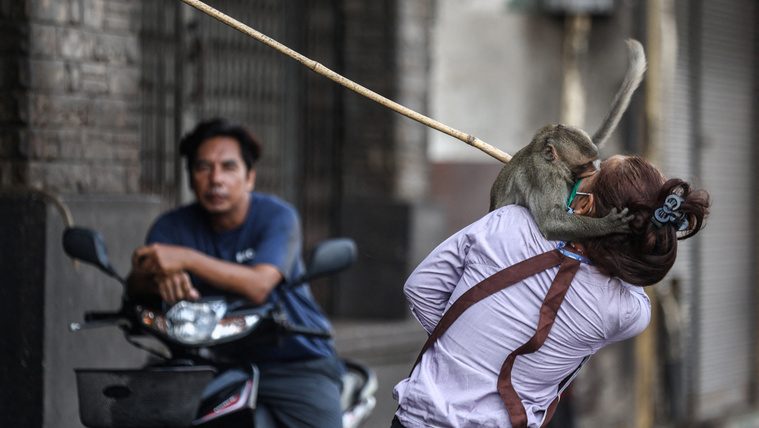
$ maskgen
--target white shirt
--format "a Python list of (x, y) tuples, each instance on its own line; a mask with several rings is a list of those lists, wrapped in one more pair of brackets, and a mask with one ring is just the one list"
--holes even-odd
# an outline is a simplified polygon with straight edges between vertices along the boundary
[[(426, 353), (410, 377), (395, 385), (394, 396), (401, 406), (396, 414), (405, 428), (448, 427), (511, 427), (510, 421), (501, 397), (497, 391), (497, 378), (505, 358), (534, 334), (539, 316), (539, 309), (557, 271), (556, 267), (525, 279), (478, 303), (463, 313)], [(581, 264), (560, 308), (553, 326), (543, 346), (534, 353), (516, 357), (512, 372), (512, 382), (525, 407), (529, 427), (539, 427), (550, 403), (556, 397), (559, 383), (576, 369), (583, 359), (608, 344), (633, 337), (645, 329), (650, 319), (650, 302), (642, 288), (603, 275), (591, 265)], [(558, 242), (545, 240), (528, 210), (520, 206), (510, 205), (492, 212), (444, 241), (414, 270), (404, 287), (412, 312), (427, 332), (431, 333), (444, 313), (460, 295), (486, 278), (511, 265), (555, 248)]]

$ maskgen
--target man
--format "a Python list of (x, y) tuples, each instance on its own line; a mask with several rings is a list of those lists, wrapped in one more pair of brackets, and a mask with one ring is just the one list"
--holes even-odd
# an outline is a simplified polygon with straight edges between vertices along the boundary
[[(255, 178), (254, 164), (262, 152), (258, 139), (244, 128), (219, 119), (200, 124), (180, 142), (179, 153), (186, 157), (191, 187), (198, 201), (162, 215), (150, 229), (145, 245), (134, 252), (128, 284), (130, 293), (135, 296), (159, 295), (168, 305), (181, 300), (198, 300), (202, 296), (215, 295), (242, 298), (258, 304), (280, 298), (290, 320), (295, 324), (329, 329), (329, 322), (314, 300), (307, 285), (299, 286), (285, 293), (272, 292), (279, 283), (300, 276), (303, 270), (299, 217), (293, 208), (275, 197), (254, 192)], [(284, 339), (280, 346), (258, 346), (249, 353), (250, 360), (258, 365), (261, 372), (259, 403), (268, 408), (283, 427), (338, 427), (342, 425), (339, 400), (341, 367), (330, 339), (294, 335)]]

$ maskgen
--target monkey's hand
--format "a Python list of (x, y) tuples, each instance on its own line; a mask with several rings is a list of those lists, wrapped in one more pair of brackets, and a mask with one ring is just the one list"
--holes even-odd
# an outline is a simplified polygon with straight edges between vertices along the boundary
[(635, 217), (632, 215), (628, 215), (629, 209), (625, 208), (618, 212), (616, 208), (612, 208), (611, 212), (601, 219), (604, 224), (603, 229), (607, 231), (607, 233), (629, 233), (630, 229), (629, 222)]

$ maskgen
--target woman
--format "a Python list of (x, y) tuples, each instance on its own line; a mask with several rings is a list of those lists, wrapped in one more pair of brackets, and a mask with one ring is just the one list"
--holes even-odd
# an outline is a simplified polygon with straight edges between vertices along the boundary
[[(404, 288), (414, 315), (431, 336), (409, 378), (400, 382), (393, 391), (399, 405), (392, 427), (540, 427), (548, 420), (560, 388), (590, 355), (606, 345), (633, 337), (645, 329), (650, 319), (650, 303), (641, 287), (661, 281), (676, 260), (677, 240), (691, 237), (701, 229), (710, 204), (706, 191), (694, 191), (680, 179), (667, 180), (654, 166), (638, 156), (614, 156), (603, 163), (599, 172), (579, 183), (570, 207), (573, 214), (603, 217), (613, 208), (630, 208), (632, 233), (567, 243), (545, 240), (526, 208), (511, 205), (492, 212), (444, 241), (413, 271)], [(556, 266), (529, 275), (461, 310), (457, 299), (479, 289), (482, 281), (515, 264), (555, 253), (575, 276), (562, 274)], [(543, 324), (544, 299), (561, 280), (566, 283), (549, 324)], [(520, 353), (538, 335), (543, 334), (536, 348)]]

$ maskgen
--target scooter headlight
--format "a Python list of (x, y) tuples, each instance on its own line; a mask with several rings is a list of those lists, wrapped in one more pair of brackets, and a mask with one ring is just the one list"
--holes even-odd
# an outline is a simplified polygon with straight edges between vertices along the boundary
[(226, 304), (222, 301), (205, 302), (201, 303), (184, 301), (181, 301), (176, 304), (166, 313), (167, 329), (167, 334), (173, 338), (181, 342), (191, 344), (203, 342), (211, 339), (212, 334), (218, 322), (226, 311)]
[(260, 315), (254, 314), (228, 317), (224, 317), (228, 306), (222, 299), (217, 301), (199, 302), (180, 301), (167, 311), (165, 317), (161, 314), (148, 309), (142, 309), (141, 318), (143, 324), (168, 336), (174, 340), (189, 345), (198, 345), (229, 338), (246, 332), (255, 326), (261, 319)]

